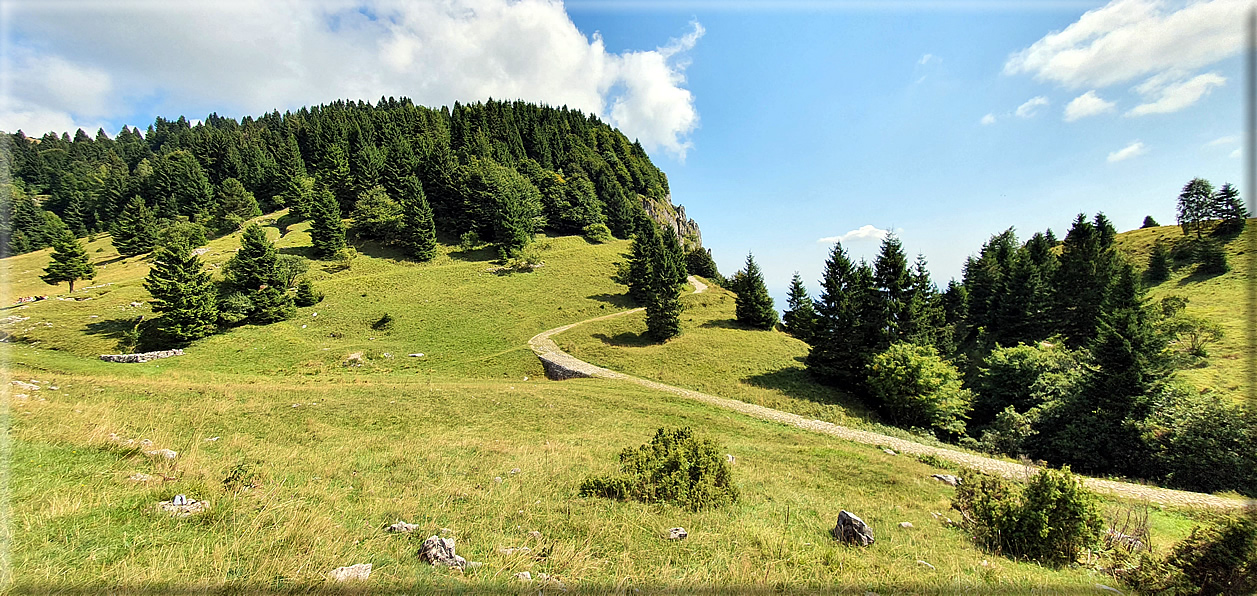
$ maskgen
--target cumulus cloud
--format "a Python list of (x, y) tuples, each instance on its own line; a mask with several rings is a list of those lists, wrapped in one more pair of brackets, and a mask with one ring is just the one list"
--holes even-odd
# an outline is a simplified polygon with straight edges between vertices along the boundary
[(889, 232), (889, 230), (880, 229), (872, 225), (865, 225), (839, 236), (825, 237), (817, 240), (818, 243), (829, 244), (836, 242), (844, 243), (862, 240), (881, 240), (885, 238)]
[(1110, 164), (1126, 160), (1143, 154), (1147, 152), (1146, 146), (1142, 142), (1136, 141), (1126, 147), (1114, 152), (1108, 154), (1107, 160)]
[(1177, 80), (1172, 74), (1160, 75), (1153, 77), (1136, 87), (1136, 91), (1146, 98), (1155, 98), (1154, 100), (1139, 105), (1128, 112), (1126, 116), (1138, 116), (1150, 114), (1169, 113), (1181, 110), (1195, 103), (1210, 92), (1212, 88), (1224, 85), (1227, 79), (1215, 73), (1205, 73), (1187, 80)]
[(1022, 104), (1016, 109), (1015, 113), (1018, 117), (1027, 118), (1032, 117), (1036, 114), (1039, 107), (1050, 105), (1050, 101), (1045, 96), (1037, 96), (1029, 100)]
[(1206, 147), (1209, 147), (1225, 145), (1231, 145), (1239, 142), (1240, 139), (1239, 135), (1231, 135), (1229, 136), (1221, 137), (1205, 144)]
[(651, 149), (661, 148), (683, 158), (699, 120), (692, 93), (684, 87), (687, 55), (704, 33), (698, 22), (662, 48), (610, 53), (598, 34), (581, 34), (558, 0), (449, 0), (445, 2), (244, 0), (224, 3), (19, 3), (10, 8), (10, 51), (3, 57), (7, 95), (0, 98), (0, 128), (14, 130), (57, 121), (47, 113), (35, 120), (33, 106), (45, 107), (66, 121), (120, 118), (144, 106), (171, 117), (192, 109), (242, 115), (348, 98), (373, 101), (383, 96), (407, 96), (421, 105), (442, 105), (488, 99), (518, 99), (576, 108), (599, 115)]
[(983, 125), (990, 125), (996, 123), (996, 116), (992, 113), (988, 113), (979, 121)]
[(1064, 112), (1064, 117), (1065, 121), (1070, 122), (1086, 117), (1112, 111), (1115, 107), (1114, 103), (1101, 98), (1096, 94), (1095, 90), (1091, 90), (1077, 97), (1066, 106)]
[(1027, 73), (1042, 81), (1049, 81), (1074, 89), (1086, 86), (1101, 88), (1171, 71), (1191, 72), (1238, 53), (1243, 46), (1243, 24), (1251, 4), (1248, 0), (1209, 0), (1186, 3), (1168, 3), (1161, 0), (1114, 0), (1105, 6), (1088, 12), (1063, 30), (1050, 33), (1023, 50), (1013, 53), (1004, 64), (1005, 74)]

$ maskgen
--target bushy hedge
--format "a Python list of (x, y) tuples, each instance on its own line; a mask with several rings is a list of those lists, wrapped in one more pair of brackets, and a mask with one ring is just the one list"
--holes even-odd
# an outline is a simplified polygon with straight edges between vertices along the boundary
[(981, 548), (1013, 558), (1026, 559), (1053, 565), (1074, 563), (1082, 550), (1096, 544), (1099, 540), (1104, 524), (1096, 497), (1083, 487), (1081, 479), (1065, 469), (1060, 471), (1043, 469), (1024, 485), (997, 477), (970, 471), (963, 473), (952, 506), (962, 513), (962, 524)]
[(896, 425), (919, 427), (954, 435), (963, 435), (973, 399), (972, 392), (963, 388), (960, 375), (956, 368), (941, 357), (933, 347), (901, 342), (890, 346), (886, 351), (874, 357), (868, 367), (868, 388), (877, 408), (892, 419)]
[(622, 500), (632, 499), (648, 503), (663, 502), (675, 504), (694, 511), (729, 504), (737, 500), (738, 492), (732, 481), (731, 469), (722, 454), (721, 449), (712, 439), (695, 436), (690, 428), (667, 430), (660, 428), (650, 443), (634, 448), (627, 448), (620, 453), (620, 473), (611, 475), (590, 477), (581, 484), (580, 496), (597, 496)]

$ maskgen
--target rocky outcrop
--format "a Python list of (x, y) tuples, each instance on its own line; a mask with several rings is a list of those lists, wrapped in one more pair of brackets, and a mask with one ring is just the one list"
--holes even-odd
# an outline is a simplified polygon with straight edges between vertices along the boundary
[(697, 222), (687, 217), (684, 206), (673, 206), (670, 193), (661, 201), (643, 198), (643, 207), (649, 217), (661, 226), (672, 228), (683, 241), (687, 249), (702, 246), (701, 233)]
[(155, 351), (133, 354), (100, 355), (100, 360), (109, 362), (128, 363), (140, 363), (147, 362), (151, 360), (166, 358), (183, 355), (183, 350), (178, 349), (173, 350)]
[(420, 559), (435, 566), (442, 566), (462, 568), (466, 566), (467, 562), (464, 558), (455, 554), (455, 544), (453, 538), (442, 538), (436, 535), (432, 535), (422, 543), (419, 555)]
[(839, 513), (835, 527), (831, 531), (834, 538), (847, 544), (852, 544), (860, 546), (868, 546), (876, 542), (871, 529), (862, 519), (844, 510)]

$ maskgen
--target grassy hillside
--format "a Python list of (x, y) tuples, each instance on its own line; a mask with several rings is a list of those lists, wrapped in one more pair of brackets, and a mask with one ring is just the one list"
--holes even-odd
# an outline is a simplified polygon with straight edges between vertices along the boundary
[[(1196, 263), (1181, 260), (1174, 268), (1170, 279), (1149, 288), (1148, 297), (1155, 301), (1170, 295), (1182, 296), (1189, 300), (1186, 311), (1218, 323), (1225, 334), (1217, 344), (1208, 347), (1209, 357), (1204, 366), (1179, 372), (1182, 377), (1202, 389), (1211, 389), (1238, 399), (1247, 396), (1243, 386), (1247, 361), (1251, 356), (1246, 335), (1248, 327), (1246, 299), (1247, 288), (1250, 283), (1248, 240), (1243, 234), (1225, 241), (1224, 245), (1231, 270), (1223, 275), (1207, 275), (1196, 273)], [(1122, 233), (1117, 236), (1117, 246), (1138, 269), (1146, 268), (1152, 247), (1159, 241), (1169, 246), (1185, 237), (1178, 226), (1161, 226)], [(1250, 219), (1244, 234), (1257, 233), (1257, 219)]]
[[(1085, 568), (1053, 570), (984, 553), (931, 514), (947, 515), (952, 489), (928, 477), (937, 470), (908, 458), (743, 416), (637, 386), (605, 380), (546, 381), (525, 343), (537, 331), (625, 308), (622, 290), (608, 279), (626, 244), (590, 245), (580, 238), (543, 239), (545, 265), (532, 274), (494, 275), (487, 254), (466, 254), (450, 249), (432, 264), (414, 264), (367, 251), (348, 272), (312, 271), (328, 299), (290, 321), (265, 327), (247, 326), (192, 344), (181, 357), (134, 365), (101, 363), (95, 355), (113, 350), (118, 326), (148, 312), (140, 282), (148, 266), (143, 259), (118, 260), (101, 238), (88, 249), (105, 267), (81, 301), (55, 299), (6, 309), (7, 329), (22, 341), (0, 344), (6, 373), (8, 496), (0, 516), (11, 521), (6, 569), (19, 591), (171, 586), (240, 590), (330, 588), (326, 573), (338, 566), (372, 562), (371, 588), (525, 590), (512, 574), (525, 570), (557, 577), (565, 586), (597, 591), (701, 586), (893, 593), (1024, 592), (1043, 585), (1085, 592), (1112, 579)], [(806, 383), (798, 369), (803, 345), (779, 333), (731, 330), (731, 298), (717, 289), (687, 299), (685, 334), (662, 349), (639, 345), (640, 320), (630, 314), (575, 346), (582, 357), (606, 346), (655, 358), (641, 374), (667, 381), (681, 369), (721, 395), (789, 407), (815, 407), (816, 417), (838, 421), (866, 417), (855, 403)], [(733, 475), (743, 497), (732, 507), (702, 512), (576, 496), (584, 477), (613, 471), (619, 449), (647, 442), (658, 427), (695, 426), (737, 457)], [(444, 528), (453, 532), (460, 554), (485, 566), (460, 574), (422, 564), (415, 555), (422, 539)], [(48, 255), (43, 252), (0, 260), (9, 297), (54, 292), (36, 278)], [(827, 532), (842, 509), (857, 513), (874, 528), (878, 542), (865, 550), (838, 545)], [(185, 519), (172, 518), (153, 507), (177, 494), (210, 501), (209, 512)], [(1186, 535), (1190, 513), (1157, 512), (1152, 517), (1158, 545)], [(111, 433), (180, 452), (175, 460), (157, 460), (110, 440)], [(300, 252), (309, 244), (303, 224), (270, 231), (283, 249)], [(221, 265), (238, 244), (226, 237), (211, 243), (208, 261)], [(384, 533), (381, 527), (400, 519), (422, 526), (412, 537)], [(340, 366), (347, 354), (361, 350), (369, 361), (361, 369)], [(386, 311), (398, 320), (386, 334), (369, 328)], [(675, 544), (658, 536), (678, 524), (691, 534)], [(747, 357), (735, 363), (719, 350), (733, 341)], [(40, 383), (38, 392), (10, 385), (7, 379)], [(529, 546), (531, 554), (503, 554), (499, 548)], [(135, 472), (156, 475), (151, 483), (128, 480)]]

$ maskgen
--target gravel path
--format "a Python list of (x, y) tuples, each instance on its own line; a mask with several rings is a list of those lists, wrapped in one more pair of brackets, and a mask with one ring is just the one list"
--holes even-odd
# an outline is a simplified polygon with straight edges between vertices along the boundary
[[(628, 315), (645, 309), (637, 308), (594, 318), (545, 331), (531, 338), (528, 345), (543, 361), (571, 372), (566, 378), (591, 377), (622, 380), (746, 414), (755, 418), (772, 421), (864, 444), (886, 447), (900, 453), (915, 455), (931, 455), (969, 467), (1011, 478), (1023, 478), (1031, 471), (1027, 466), (949, 449), (926, 445), (877, 433), (850, 428), (757, 405), (685, 389), (625, 374), (584, 362), (560, 350), (551, 338), (578, 325)], [(1096, 491), (1155, 504), (1220, 509), (1234, 509), (1257, 503), (1252, 500), (1234, 499), (1205, 494), (1095, 478), (1084, 478), (1086, 485)], [(689, 281), (698, 294), (708, 287), (691, 275)]]

